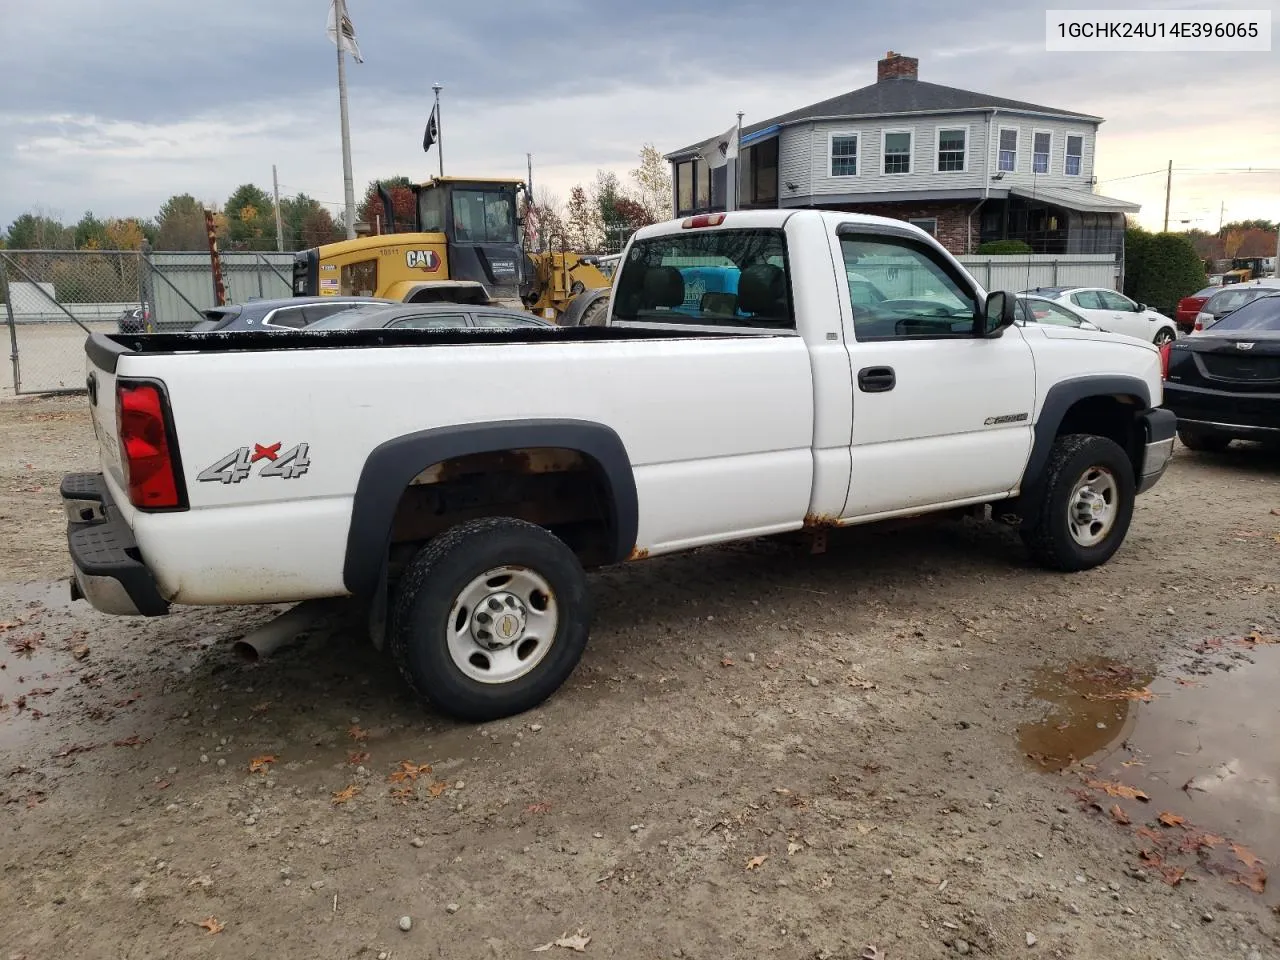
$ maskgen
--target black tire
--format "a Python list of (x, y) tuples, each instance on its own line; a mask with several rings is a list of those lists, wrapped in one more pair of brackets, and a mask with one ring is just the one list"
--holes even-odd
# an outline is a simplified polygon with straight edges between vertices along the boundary
[[(398, 585), (388, 631), (390, 649), (396, 665), (416, 694), (455, 718), (475, 722), (495, 720), (529, 710), (553, 694), (573, 672), (586, 646), (592, 610), (585, 573), (576, 556), (562, 541), (541, 527), (512, 518), (484, 518), (459, 524), (425, 545), (409, 564)], [(505, 683), (483, 682), (466, 675), (454, 660), (448, 642), (455, 601), (467, 586), (487, 571), (501, 566), (518, 566), (533, 571), (550, 586), (558, 616), (553, 638), (541, 660), (525, 674)]]
[[(1108, 561), (1123, 542), (1132, 518), (1136, 489), (1132, 464), (1124, 450), (1111, 439), (1085, 434), (1059, 436), (1053, 443), (1045, 470), (1045, 477), (1038, 519), (1034, 526), (1022, 529), (1022, 537), (1034, 559), (1045, 568), (1071, 572), (1090, 569)], [(1096, 544), (1082, 545), (1073, 537), (1069, 520), (1072, 495), (1077, 484), (1092, 468), (1102, 468), (1109, 472), (1115, 485), (1114, 517), (1105, 537)]]
[(1210, 432), (1185, 428), (1179, 428), (1177, 432), (1178, 438), (1182, 445), (1193, 451), (1200, 452), (1220, 452), (1225, 451), (1231, 442), (1231, 438)]
[(1176, 335), (1167, 328), (1162, 328), (1155, 335), (1153, 342), (1157, 347), (1161, 346), (1176, 339)]
[(584, 311), (579, 322), (579, 326), (604, 326), (609, 302), (608, 296), (604, 296), (591, 303)]

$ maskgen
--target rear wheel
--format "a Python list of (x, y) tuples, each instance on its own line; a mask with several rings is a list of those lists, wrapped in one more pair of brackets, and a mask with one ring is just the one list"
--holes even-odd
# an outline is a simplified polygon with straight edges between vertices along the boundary
[(1227, 449), (1232, 439), (1228, 437), (1202, 430), (1197, 430), (1183, 427), (1177, 430), (1179, 441), (1188, 449), (1199, 452), (1221, 452)]
[(1162, 346), (1174, 340), (1175, 336), (1174, 332), (1166, 328), (1162, 328), (1155, 336), (1153, 343), (1158, 347)]
[(579, 326), (604, 326), (608, 307), (608, 297), (602, 297), (591, 304), (585, 309), (580, 319)]
[(456, 526), (421, 548), (399, 583), (389, 631), (390, 647), (396, 664), (414, 691), (446, 713), (467, 721), (488, 721), (527, 711), (555, 692), (573, 671), (586, 645), (591, 611), (585, 574), (576, 556), (562, 541), (541, 527), (511, 518), (484, 518)]
[(1054, 442), (1046, 468), (1043, 496), (1036, 525), (1022, 530), (1022, 536), (1034, 558), (1043, 566), (1061, 571), (1077, 571), (1092, 568), (1108, 561), (1124, 540), (1131, 521), (1136, 489), (1131, 462), (1123, 449), (1109, 438), (1081, 434), (1060, 436)]

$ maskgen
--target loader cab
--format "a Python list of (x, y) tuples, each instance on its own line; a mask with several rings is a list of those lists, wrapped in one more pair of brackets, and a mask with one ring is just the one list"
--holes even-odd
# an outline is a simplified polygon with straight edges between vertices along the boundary
[(418, 230), (424, 233), (444, 233), (450, 279), (456, 281), (476, 281), (488, 288), (491, 297), (498, 300), (518, 300), (526, 273), (517, 214), (517, 193), (525, 186), (521, 180), (438, 177), (416, 186)]

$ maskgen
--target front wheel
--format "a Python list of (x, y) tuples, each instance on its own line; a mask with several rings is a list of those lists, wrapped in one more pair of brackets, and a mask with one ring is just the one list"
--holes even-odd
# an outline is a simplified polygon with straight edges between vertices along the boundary
[(1054, 442), (1046, 468), (1043, 497), (1036, 525), (1022, 531), (1022, 536), (1032, 555), (1042, 566), (1063, 571), (1078, 571), (1104, 564), (1121, 545), (1131, 522), (1136, 490), (1132, 465), (1124, 449), (1108, 438), (1082, 434), (1060, 436)]
[(1185, 428), (1179, 428), (1177, 434), (1180, 442), (1190, 450), (1200, 452), (1222, 452), (1229, 446), (1231, 439), (1222, 435)]
[(400, 671), (415, 692), (449, 715), (472, 722), (495, 720), (529, 710), (554, 693), (575, 669), (587, 642), (591, 610), (585, 574), (575, 554), (559, 539), (541, 527), (511, 518), (483, 518), (458, 525), (424, 546), (411, 562), (399, 584), (389, 632), (391, 652)]
[(1167, 328), (1162, 328), (1155, 336), (1153, 343), (1158, 347), (1164, 346), (1166, 344), (1172, 342), (1175, 338), (1175, 334)]

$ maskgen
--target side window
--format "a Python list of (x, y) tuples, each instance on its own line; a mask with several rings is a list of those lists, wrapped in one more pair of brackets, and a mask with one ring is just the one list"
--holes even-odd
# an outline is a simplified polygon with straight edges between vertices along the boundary
[[(926, 245), (908, 240), (870, 235), (853, 235), (840, 238), (853, 313), (854, 333), (858, 341), (958, 338), (973, 337), (978, 304), (962, 275)], [(879, 297), (868, 301), (865, 284), (873, 287)]]
[(344, 296), (374, 296), (377, 288), (377, 259), (370, 259), (341, 266), (340, 274), (340, 294)]
[(294, 329), (302, 329), (309, 321), (304, 315), (303, 309), (299, 307), (277, 309), (270, 315), (269, 320), (262, 325), (272, 327), (282, 327)]
[(450, 329), (463, 328), (467, 326), (466, 318), (461, 314), (429, 314), (401, 318), (390, 324), (388, 328), (397, 329)]
[(1034, 320), (1041, 323), (1072, 327), (1079, 327), (1080, 319), (1068, 310), (1060, 305), (1046, 301), (1028, 302), (1028, 309), (1032, 311)]
[(503, 328), (537, 326), (541, 326), (534, 317), (514, 314), (507, 315), (477, 314), (471, 314), (473, 325), (482, 328)]
[(1106, 309), (1125, 312), (1136, 312), (1137, 304), (1120, 294), (1112, 291), (1099, 291), (1098, 295), (1101, 299)]
[(301, 325), (309, 325), (338, 313), (362, 306), (363, 304), (348, 302), (329, 304), (311, 304), (299, 309), (306, 323)]
[(1085, 309), (1107, 309), (1101, 299), (1099, 295), (1098, 291), (1080, 291), (1071, 295), (1071, 302), (1078, 307)]

